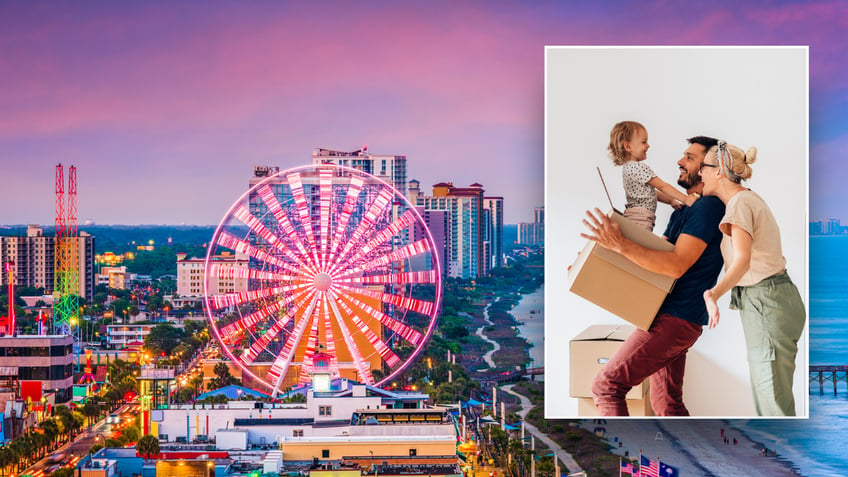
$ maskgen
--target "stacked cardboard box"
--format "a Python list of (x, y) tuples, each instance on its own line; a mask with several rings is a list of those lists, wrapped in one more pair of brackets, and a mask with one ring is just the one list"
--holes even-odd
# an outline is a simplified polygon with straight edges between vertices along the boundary
[[(591, 386), (592, 380), (620, 347), (623, 342), (635, 329), (632, 325), (591, 325), (570, 341), (570, 396), (578, 399), (578, 416), (597, 416), (598, 412), (592, 399)], [(647, 379), (633, 389), (626, 395), (628, 409), (631, 416), (653, 416), (649, 396), (649, 382)]]

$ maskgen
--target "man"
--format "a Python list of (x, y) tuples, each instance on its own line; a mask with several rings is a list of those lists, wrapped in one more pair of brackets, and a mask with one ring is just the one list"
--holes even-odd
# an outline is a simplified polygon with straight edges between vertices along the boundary
[[(708, 315), (702, 293), (715, 284), (723, 263), (720, 250), (721, 235), (718, 226), (724, 212), (724, 204), (714, 197), (701, 197), (690, 207), (673, 211), (664, 235), (675, 246), (671, 252), (661, 252), (645, 248), (623, 237), (618, 225), (596, 208), (594, 213), (587, 211), (588, 220), (582, 220), (592, 233), (581, 236), (623, 255), (647, 270), (676, 278), (676, 284), (661, 306), (649, 330), (636, 329), (594, 379), (592, 386), (595, 403), (601, 415), (616, 416), (628, 416), (625, 396), (630, 389), (649, 377), (651, 402), (654, 412), (661, 416), (689, 416), (682, 398), (686, 353), (702, 333), (702, 327), (708, 323)], [(699, 173), (707, 150), (718, 142), (710, 137), (698, 136), (688, 139), (689, 145), (683, 156), (677, 163), (681, 172), (677, 183), (691, 194), (701, 194), (703, 187)]]

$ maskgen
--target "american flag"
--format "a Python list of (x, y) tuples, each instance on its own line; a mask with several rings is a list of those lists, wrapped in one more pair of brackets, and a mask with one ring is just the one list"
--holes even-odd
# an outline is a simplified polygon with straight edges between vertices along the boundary
[(659, 477), (659, 465), (658, 461), (654, 461), (644, 456), (640, 456), (640, 468), (641, 476), (648, 477)]
[(628, 462), (621, 460), (621, 466), (620, 473), (625, 473), (629, 474), (633, 477), (640, 477), (639, 471), (635, 467), (634, 465)]

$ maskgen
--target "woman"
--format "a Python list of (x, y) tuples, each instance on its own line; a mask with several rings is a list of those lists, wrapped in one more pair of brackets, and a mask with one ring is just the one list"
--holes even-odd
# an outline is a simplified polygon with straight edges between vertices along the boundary
[(730, 308), (739, 310), (746, 341), (750, 376), (756, 412), (761, 416), (795, 416), (792, 388), (798, 340), (804, 328), (806, 313), (800, 294), (785, 271), (786, 261), (782, 254), (779, 228), (768, 206), (756, 193), (741, 185), (741, 181), (749, 179), (752, 173), (750, 166), (756, 159), (757, 149), (752, 147), (746, 152), (720, 140), (706, 155), (700, 173), (704, 186), (703, 194), (717, 196), (726, 205), (726, 212), (719, 226), (724, 236), (721, 247), (725, 265), (725, 274), (713, 288), (703, 292), (709, 316), (709, 328), (715, 327), (720, 319), (716, 301), (732, 288)]

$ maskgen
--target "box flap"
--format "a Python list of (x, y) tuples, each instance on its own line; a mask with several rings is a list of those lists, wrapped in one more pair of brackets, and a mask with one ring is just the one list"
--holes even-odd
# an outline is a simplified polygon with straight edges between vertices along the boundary
[(571, 340), (572, 341), (604, 340), (615, 330), (615, 325), (591, 325), (585, 329)]
[(635, 327), (631, 325), (619, 325), (606, 339), (611, 340), (624, 341), (634, 330), (635, 332)]
[(661, 251), (672, 251), (675, 246), (663, 238), (634, 223), (627, 219), (621, 214), (614, 210), (608, 214), (613, 221), (619, 225), (623, 236), (649, 249)]
[(654, 286), (667, 292), (670, 291), (676, 279), (671, 277), (646, 270), (629, 259), (617, 253), (603, 247), (597, 246), (594, 252), (597, 257), (601, 258), (615, 266), (640, 279)]
[(608, 340), (623, 341), (634, 329), (634, 327), (630, 325), (590, 325), (570, 341), (585, 341)]

